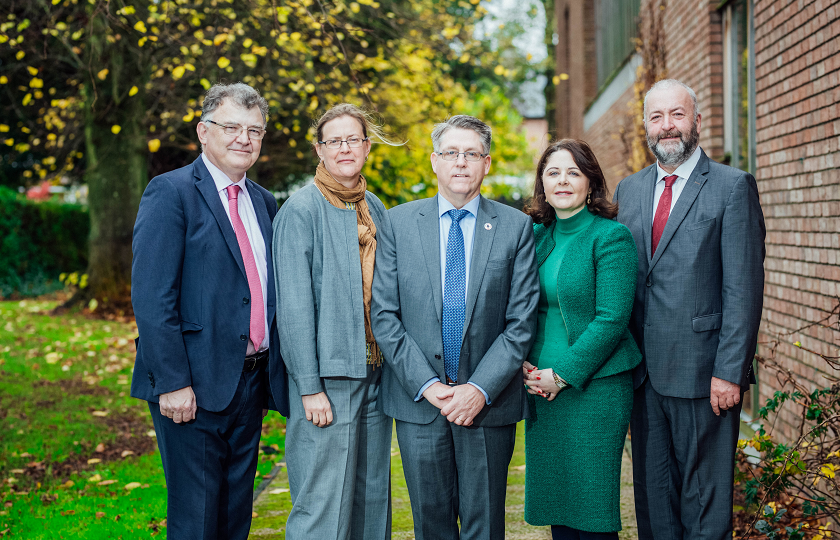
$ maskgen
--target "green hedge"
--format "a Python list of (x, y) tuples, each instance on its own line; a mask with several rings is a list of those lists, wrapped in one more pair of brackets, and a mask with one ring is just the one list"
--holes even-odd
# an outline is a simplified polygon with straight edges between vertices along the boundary
[(88, 210), (82, 206), (49, 202), (33, 203), (8, 188), (0, 187), (0, 296), (7, 297), (13, 294), (36, 295), (61, 287), (58, 277), (61, 272), (83, 271), (87, 268), (88, 248), (88, 239), (90, 227)]

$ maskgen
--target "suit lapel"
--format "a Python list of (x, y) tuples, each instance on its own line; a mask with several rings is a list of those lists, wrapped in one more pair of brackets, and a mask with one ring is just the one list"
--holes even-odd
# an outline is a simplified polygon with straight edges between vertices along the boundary
[(649, 170), (643, 180), (643, 187), (640, 201), (641, 205), (642, 225), (642, 235), (644, 243), (644, 250), (650, 262), (651, 256), (651, 242), (653, 214), (653, 204), (657, 175), (656, 165), (654, 164)]
[(274, 314), (274, 282), (271, 245), (272, 233), (272, 223), (263, 197), (252, 180), (246, 179), (245, 184), (248, 190), (260, 228), (265, 246), (265, 250), (267, 262), (267, 311), (269, 318), (269, 327)]
[[(497, 228), (497, 216), (492, 207), (484, 198), (480, 197), (478, 213), (476, 219), (470, 266), (470, 273), (469, 288), (467, 292), (464, 330), (464, 334), (469, 326), (483, 278)], [(484, 224), (490, 224), (490, 229), (486, 228)]]
[(417, 221), (420, 240), (435, 305), (435, 312), (440, 323), (442, 315), (442, 297), (440, 247), (440, 222), (437, 210), (438, 206), (436, 196), (428, 199), (419, 212)]
[(690, 209), (707, 179), (706, 175), (708, 171), (708, 159), (703, 152), (700, 159), (694, 169), (680, 195), (669, 216), (661, 238), (656, 251), (652, 258), (648, 273), (649, 273), (661, 257), (675, 233)]
[(231, 252), (243, 276), (247, 280), (243, 260), (235, 234), (230, 221), (220, 199), (214, 180), (200, 157), (194, 162), (194, 175), (196, 179), (195, 185), (204, 198), (219, 226), (225, 241)]

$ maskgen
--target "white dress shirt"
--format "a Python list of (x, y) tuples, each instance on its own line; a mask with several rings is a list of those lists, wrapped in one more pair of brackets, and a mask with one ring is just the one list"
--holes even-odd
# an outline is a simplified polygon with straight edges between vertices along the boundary
[(658, 162), (656, 166), (657, 172), (657, 180), (654, 193), (653, 206), (653, 215), (655, 216), (659, 201), (665, 188), (664, 178), (667, 176), (676, 175), (679, 176), (672, 186), (672, 193), (671, 206), (669, 210), (669, 214), (673, 209), (691, 174), (699, 161), (701, 154), (701, 150), (699, 144), (693, 154), (672, 173), (668, 173), (662, 169)]
[[(230, 220), (230, 210), (228, 202), (227, 187), (234, 184), (240, 187), (240, 191), (238, 195), (238, 212), (250, 244), (255, 259), (263, 297), (263, 305), (265, 325), (265, 336), (259, 348), (260, 351), (267, 349), (269, 345), (269, 338), (267, 304), (267, 256), (265, 240), (262, 234), (250, 196), (245, 184), (245, 175), (238, 181), (234, 183), (229, 177), (218, 168), (202, 152), (201, 156), (203, 161), (214, 181), (225, 212)], [(256, 352), (252, 341), (248, 340), (246, 355), (250, 355)]]

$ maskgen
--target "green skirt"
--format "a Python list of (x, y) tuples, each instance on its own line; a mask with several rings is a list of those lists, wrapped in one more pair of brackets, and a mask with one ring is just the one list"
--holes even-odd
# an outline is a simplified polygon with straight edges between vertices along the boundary
[(632, 373), (628, 371), (603, 378), (591, 380), (584, 391), (568, 387), (551, 402), (541, 397), (529, 396), (531, 416), (526, 422), (526, 457), (525, 520), (532, 525), (561, 525), (589, 532), (611, 532), (621, 530), (619, 503), (622, 454), (633, 401)]

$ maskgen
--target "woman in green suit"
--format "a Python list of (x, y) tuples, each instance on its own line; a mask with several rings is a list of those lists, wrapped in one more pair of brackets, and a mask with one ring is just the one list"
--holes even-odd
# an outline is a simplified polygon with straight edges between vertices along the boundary
[(623, 447), (633, 401), (632, 370), (642, 357), (627, 328), (634, 299), (637, 267), (637, 251), (630, 230), (614, 221), (618, 206), (609, 201), (605, 178), (590, 147), (584, 141), (565, 139), (548, 146), (538, 164), (534, 196), (526, 210), (533, 219), (540, 281), (539, 315), (537, 337), (528, 360), (522, 365), (525, 384), (529, 387), (531, 416), (526, 422), (526, 481), (525, 520), (532, 525), (551, 525), (553, 540), (617, 539), (621, 524), (619, 511), (620, 473)]

